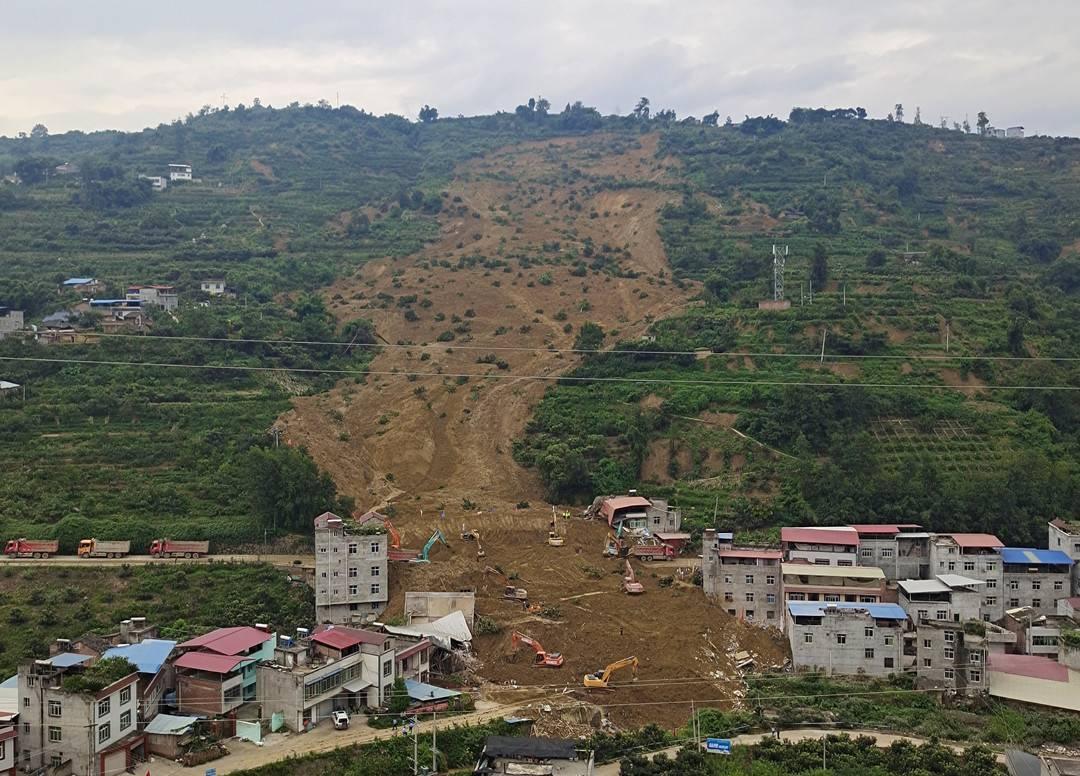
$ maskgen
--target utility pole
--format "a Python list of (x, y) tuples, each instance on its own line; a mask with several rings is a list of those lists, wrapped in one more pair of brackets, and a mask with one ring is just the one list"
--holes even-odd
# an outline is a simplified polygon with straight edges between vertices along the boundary
[(436, 757), (437, 759), (436, 738), (436, 716), (437, 712), (433, 710), (432, 715), (433, 715), (432, 738), (432, 773), (438, 773), (437, 764)]
[(843, 307), (846, 308), (846, 281), (843, 285)]
[(813, 303), (813, 287), (812, 276), (809, 280), (809, 304), (812, 305)]
[[(825, 349), (825, 342), (826, 338), (827, 330), (823, 330), (822, 335), (821, 353), (820, 360), (820, 364), (824, 365), (823, 364), (824, 355)], [(831, 650), (830, 652), (830, 658), (831, 656)]]
[(948, 355), (950, 348), (950, 325), (949, 321), (946, 321), (946, 351)]
[(413, 732), (414, 743), (413, 762), (413, 775), (418, 776), (418, 731), (417, 731), (414, 717)]

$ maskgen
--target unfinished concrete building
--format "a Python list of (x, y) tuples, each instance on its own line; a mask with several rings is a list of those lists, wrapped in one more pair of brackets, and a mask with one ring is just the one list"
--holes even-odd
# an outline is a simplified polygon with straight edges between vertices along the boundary
[(988, 534), (966, 533), (934, 534), (930, 542), (930, 575), (954, 573), (985, 581), (984, 598), (980, 613), (981, 618), (985, 621), (998, 621), (1003, 615), (1005, 607), (1002, 598), (1002, 562), (997, 550), (1004, 545), (996, 536)]
[(981, 619), (984, 581), (953, 574), (941, 574), (930, 580), (915, 579), (903, 580), (897, 583), (899, 603), (914, 623), (923, 621), (958, 622)]
[(1080, 523), (1065, 520), (1058, 518), (1048, 523), (1048, 548), (1052, 550), (1059, 550), (1066, 553), (1073, 561), (1072, 574), (1071, 572), (1070, 596), (1080, 595)]
[(786, 605), (787, 632), (792, 654), (792, 664), (796, 671), (821, 671), (829, 674), (885, 676), (902, 670), (903, 635), (907, 622), (907, 614), (897, 604), (819, 603), (789, 601)]
[(977, 619), (960, 622), (926, 619), (917, 623), (915, 633), (915, 673), (919, 688), (945, 688), (963, 694), (973, 694), (988, 690), (989, 677), (986, 665), (991, 654), (1003, 654), (1015, 644), (1016, 636), (1003, 628)]
[[(783, 616), (781, 600), (781, 565), (782, 553), (777, 550), (749, 548), (731, 548), (714, 551), (707, 570), (703, 567), (703, 585), (707, 594), (715, 597), (729, 614), (755, 624), (783, 627)], [(706, 588), (706, 573), (709, 579)]]
[(859, 565), (858, 553), (859, 545), (859, 534), (852, 528), (844, 526), (837, 527), (810, 527), (804, 528), (786, 527), (781, 529), (781, 546), (785, 560), (802, 560), (812, 564), (824, 566), (845, 566), (850, 567)]
[(1029, 607), (1039, 615), (1051, 615), (1057, 612), (1057, 600), (1070, 597), (1071, 580), (1073, 561), (1067, 553), (1059, 550), (1045, 550), (1029, 548), (1003, 548), (998, 550), (1003, 565), (1002, 578), (1006, 610)]
[(781, 567), (783, 600), (788, 601), (805, 601), (835, 603), (878, 603), (885, 599), (885, 576), (880, 569), (873, 567), (840, 567), (812, 565), (807, 563), (783, 563)]
[(381, 525), (371, 521), (355, 533), (351, 532), (340, 516), (328, 512), (320, 515), (314, 521), (315, 533), (316, 573), (315, 577), (316, 619), (318, 623), (359, 624), (373, 622), (383, 610), (388, 600), (388, 539)]
[(931, 535), (915, 524), (855, 524), (851, 526), (859, 537), (859, 565), (880, 567), (890, 583), (905, 579), (928, 578), (930, 571), (929, 544)]

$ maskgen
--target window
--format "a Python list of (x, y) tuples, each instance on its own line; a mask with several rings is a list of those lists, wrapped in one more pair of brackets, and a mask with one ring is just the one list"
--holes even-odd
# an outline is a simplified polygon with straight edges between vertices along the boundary
[(863, 558), (872, 559), (874, 555), (874, 552), (872, 548), (862, 548), (860, 551), (860, 556)]
[(841, 596), (837, 594), (826, 594), (824, 597), (824, 601), (829, 602), (841, 602)]
[(358, 595), (358, 585), (348, 585), (348, 593), (350, 596), (354, 596)]
[(767, 603), (775, 603), (776, 601), (776, 595), (772, 593), (768, 593), (767, 596)]
[(977, 670), (968, 670), (968, 677), (969, 681), (973, 683), (977, 683), (981, 682), (981, 671)]
[(111, 698), (104, 698), (106, 699), (99, 700), (97, 706), (97, 715), (99, 718), (109, 715), (111, 708)]
[(890, 558), (894, 557), (894, 550), (890, 548), (882, 548), (880, 552), (881, 558)]
[(1019, 598), (1009, 598), (1009, 607), (1014, 608), (1019, 607), (1020, 603)]
[(661, 519), (659, 515), (654, 515), (652, 519), (654, 527), (655, 526), (659, 526), (661, 521)]
[(948, 610), (937, 610), (935, 614), (936, 620), (940, 621), (944, 621), (948, 620)]
[(874, 659), (875, 654), (873, 648), (864, 648), (864, 659)]
[(865, 603), (877, 603), (877, 596), (860, 596), (860, 602)]
[(381, 573), (379, 566), (370, 566), (370, 577), (379, 577)]
[(982, 652), (977, 650), (973, 650), (969, 652), (969, 662), (973, 664), (981, 664)]
[(1019, 589), (1019, 581), (1014, 579), (1009, 581), (1009, 585), (1008, 589), (1014, 591)]
[(775, 611), (773, 610), (767, 610), (766, 617), (767, 620), (774, 620), (775, 618)]
[(111, 736), (111, 723), (105, 723), (98, 726), (98, 743), (101, 744), (106, 742)]
[(754, 576), (751, 574), (746, 574), (744, 580), (745, 578), (745, 584), (753, 584), (754, 582)]
[(771, 585), (775, 585), (776, 581), (776, 576), (774, 575), (767, 575), (766, 578), (766, 584)]
[(946, 647), (944, 650), (944, 659), (951, 660), (955, 659), (955, 653), (954, 649), (950, 647)]
[(894, 658), (890, 657), (886, 657), (883, 664), (885, 668), (894, 668)]
[(794, 601), (806, 601), (806, 594), (798, 592), (789, 592), (787, 600)]
[(966, 571), (975, 571), (975, 562), (972, 560), (966, 560), (963, 564), (963, 569)]
[(837, 560), (837, 566), (844, 567), (850, 567), (854, 565), (851, 560)]
[(733, 582), (733, 575), (727, 574), (723, 575), (723, 580), (725, 584), (732, 584)]
[(988, 578), (986, 581), (986, 585), (987, 589), (996, 589), (996, 578)]
[(348, 569), (348, 578), (358, 578), (358, 568), (353, 567)]
[(23, 698), (23, 706), (27, 708), (30, 706), (30, 700), (29, 696), (27, 696)]
[(997, 602), (996, 596), (988, 596), (985, 600), (985, 606), (995, 606)]
[(864, 637), (869, 639), (874, 637), (874, 632), (873, 628), (867, 627), (864, 630)]
[(987, 561), (985, 564), (986, 571), (991, 572), (996, 570), (996, 564), (991, 561)]
[(923, 647), (926, 649), (931, 649), (932, 647), (932, 643), (930, 639), (924, 639), (923, 642)]
[(884, 642), (885, 646), (892, 646), (894, 643), (894, 637), (892, 636), (888, 636), (888, 635), (884, 637)]
[(951, 631), (945, 631), (943, 635), (945, 643), (953, 643), (955, 640), (955, 632)]
[(62, 742), (62, 731), (60, 727), (56, 726), (50, 726), (48, 729), (48, 741), (53, 743)]
[(1042, 608), (1041, 607), (1041, 599), (1037, 598), (1033, 598), (1032, 601), (1031, 606), (1036, 609)]
[(121, 731), (125, 730), (131, 726), (131, 711), (126, 711), (121, 714), (119, 724), (119, 728)]
[(830, 565), (829, 559), (825, 558), (819, 558), (814, 561), (815, 565), (826, 566)]
[(812, 644), (814, 640), (813, 637), (813, 633), (807, 631), (804, 635), (804, 644)]
[(954, 571), (956, 566), (956, 564), (954, 561), (950, 561), (947, 563), (947, 567), (949, 571)]
[(358, 554), (358, 543), (350, 543), (348, 546), (348, 554)]
[(919, 620), (928, 619), (929, 615), (928, 610), (920, 609), (917, 613)]
[(1037, 579), (1033, 579), (1031, 583), (1032, 590), (1041, 590), (1041, 580)]
[(0, 742), (0, 761), (4, 760), (6, 756), (6, 740)]
[(727, 612), (730, 616), (734, 617), (737, 613), (735, 609), (728, 609)]
[(839, 645), (846, 645), (846, 634), (838, 633), (836, 636), (836, 643)]
[(391, 675), (393, 671), (393, 661), (387, 661), (383, 663), (382, 670), (382, 676), (387, 677)]
[[(58, 768), (63, 765), (63, 761), (64, 762), (62, 753), (56, 753), (51, 756), (50, 761), (50, 765), (55, 768)], [(28, 750), (25, 754), (27, 761), (30, 757), (30, 753)]]
[[(23, 725), (23, 733), (25, 734), (29, 734), (30, 732), (30, 726), (29, 722), (24, 722)], [(26, 750), (28, 755), (29, 754), (29, 750)]]
[(745, 598), (746, 602), (754, 602), (754, 596), (755, 596), (754, 592), (748, 592), (745, 594)]
[(127, 705), (131, 700), (131, 686), (121, 689), (119, 696), (119, 701), (120, 705)]
[(370, 586), (370, 592), (372, 595), (376, 595), (380, 594), (380, 583), (372, 583)]
[(375, 541), (370, 543), (370, 552), (373, 554), (378, 554), (380, 550), (380, 542)]
[(1059, 580), (1054, 582), (1054, 590), (1056, 591), (1060, 591), (1063, 589), (1063, 585), (1062, 581)]
[(729, 603), (734, 601), (733, 593), (731, 592), (725, 592), (724, 595), (724, 601)]
[(953, 680), (955, 676), (954, 669), (950, 668), (946, 668), (944, 671), (944, 678), (947, 680)]
[(753, 621), (755, 615), (755, 611), (751, 609), (747, 609), (745, 612), (745, 618), (749, 621)]
[(36, 683), (36, 677), (31, 675), (32, 676), (27, 676), (26, 681), (28, 687), (34, 687)]
[(923, 667), (927, 668), (931, 668), (932, 662), (930, 658), (924, 658), (923, 661)]

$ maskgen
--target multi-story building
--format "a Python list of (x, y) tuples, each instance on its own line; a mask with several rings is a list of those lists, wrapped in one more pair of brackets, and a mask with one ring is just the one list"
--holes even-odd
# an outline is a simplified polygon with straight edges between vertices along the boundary
[(0, 306), (0, 339), (19, 331), (24, 328), (24, 312), (3, 306)]
[(856, 524), (849, 526), (857, 532), (859, 541), (858, 565), (873, 566), (881, 568), (890, 582), (906, 579), (925, 578), (929, 575), (929, 550), (930, 534), (923, 531), (920, 526), (913, 524)]
[(1059, 550), (1068, 554), (1074, 563), (1072, 568), (1070, 596), (1080, 595), (1080, 524), (1058, 518), (1048, 523), (1048, 548), (1052, 550)]
[(170, 182), (183, 181), (192, 181), (192, 168), (191, 164), (175, 163), (168, 164), (169, 178)]
[(815, 565), (803, 563), (785, 563), (781, 564), (782, 588), (783, 601), (805, 601), (839, 603), (878, 603), (885, 599), (885, 577), (881, 569), (874, 567), (844, 567)]
[(781, 529), (781, 546), (785, 560), (804, 560), (812, 564), (824, 566), (858, 566), (859, 535), (854, 528), (842, 527), (814, 527), (802, 528), (786, 527)]
[(998, 538), (989, 534), (954, 533), (933, 535), (930, 541), (930, 575), (958, 573), (968, 577), (985, 580), (984, 598), (980, 613), (983, 621), (997, 621), (1003, 616), (1005, 607), (1003, 599), (1001, 558), (997, 551), (1003, 544)]
[(431, 661), (433, 646), (428, 639), (424, 638), (415, 642), (406, 642), (401, 639), (395, 639), (395, 674), (399, 677), (426, 683), (430, 677)]
[(51, 767), (79, 776), (112, 776), (130, 769), (136, 760), (146, 761), (144, 736), (138, 731), (138, 672), (124, 670), (126, 662), (114, 660), (101, 661), (90, 667), (89, 656), (64, 653), (19, 667), (19, 695), (21, 699), (19, 744), (22, 770), (28, 772)]
[(1062, 632), (1077, 629), (1078, 624), (1072, 617), (1058, 614), (1041, 616), (1027, 606), (1016, 609), (1007, 610), (1001, 622), (1002, 626), (1016, 635), (1017, 652), (1030, 655), (1037, 655), (1057, 660), (1062, 647)]
[(899, 602), (914, 623), (923, 621), (958, 622), (981, 619), (984, 581), (953, 574), (941, 574), (930, 580), (916, 579), (902, 580), (897, 583)]
[(710, 555), (708, 563), (703, 565), (703, 587), (706, 593), (718, 599), (729, 614), (750, 622), (783, 628), (783, 611), (781, 601), (781, 567), (782, 553), (777, 550), (746, 548), (715, 549)]
[(385, 607), (388, 600), (388, 542), (383, 523), (373, 520), (363, 524), (362, 533), (351, 533), (342, 518), (328, 511), (315, 518), (316, 575), (315, 581), (316, 621), (320, 623), (362, 623), (374, 621)]
[(818, 603), (787, 601), (786, 606), (786, 628), (791, 649), (793, 667), (797, 670), (825, 671), (829, 674), (862, 674), (874, 676), (885, 676), (902, 670), (903, 635), (908, 617), (901, 607), (895, 604), (865, 603)]
[(175, 688), (175, 672), (169, 659), (177, 645), (177, 641), (148, 638), (135, 643), (119, 645), (106, 650), (102, 655), (102, 659), (115, 658), (123, 658), (135, 665), (139, 673), (139, 722), (146, 722), (162, 711), (166, 692)]
[(170, 311), (177, 309), (178, 305), (178, 295), (174, 286), (164, 285), (137, 285), (128, 287), (127, 298), (140, 300), (142, 308), (155, 307)]
[(973, 694), (988, 690), (989, 680), (986, 664), (991, 654), (1004, 654), (1016, 640), (1016, 635), (999, 626), (976, 619), (960, 622), (923, 619), (916, 624), (916, 658), (914, 668), (919, 686), (927, 688), (940, 687), (950, 689), (962, 694)]
[(0, 727), (0, 776), (16, 776), (18, 737), (17, 729), (14, 725), (13, 726)]
[(613, 529), (667, 533), (679, 532), (681, 526), (681, 511), (673, 507), (664, 499), (642, 497), (632, 490), (629, 495), (599, 498), (595, 501), (592, 509)]
[(1006, 610), (1029, 606), (1036, 614), (1056, 614), (1057, 600), (1070, 597), (1073, 560), (1068, 554), (1060, 550), (1045, 550), (1029, 548), (1002, 548), (997, 549), (1003, 565), (1002, 584)]
[(220, 278), (203, 279), (200, 284), (201, 291), (209, 295), (214, 296), (222, 295), (226, 293), (227, 289), (225, 280)]
[(172, 663), (176, 670), (177, 704), (181, 712), (208, 715), (223, 715), (256, 698), (257, 688), (256, 668), (258, 663), (272, 658), (277, 638), (266, 626), (261, 624), (257, 627), (244, 626), (220, 628), (180, 644), (176, 648), (184, 653)]
[(386, 634), (340, 626), (323, 626), (310, 636), (301, 631), (296, 638), (281, 638), (271, 661), (258, 667), (258, 692), (265, 714), (283, 714), (286, 727), (297, 732), (307, 730), (330, 716), (334, 710), (355, 710), (378, 707), (388, 700), (395, 680), (395, 654), (392, 637)]

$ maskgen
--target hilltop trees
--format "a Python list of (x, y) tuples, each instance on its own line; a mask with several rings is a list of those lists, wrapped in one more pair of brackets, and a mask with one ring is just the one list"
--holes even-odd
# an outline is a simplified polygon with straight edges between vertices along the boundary
[(430, 123), (437, 120), (439, 114), (438, 109), (426, 104), (420, 109), (418, 116), (419, 120), (423, 123)]
[(985, 111), (979, 111), (977, 115), (977, 120), (976, 124), (978, 128), (978, 134), (981, 136), (986, 136), (990, 122)]

